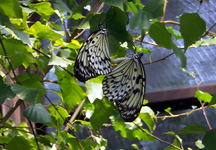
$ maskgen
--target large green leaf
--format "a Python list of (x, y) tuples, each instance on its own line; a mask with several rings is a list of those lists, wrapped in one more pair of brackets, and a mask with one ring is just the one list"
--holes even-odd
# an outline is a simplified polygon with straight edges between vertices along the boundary
[(35, 38), (45, 39), (56, 40), (60, 38), (61, 38), (62, 35), (59, 33), (53, 30), (45, 25), (41, 24), (38, 20), (35, 24), (30, 27), (29, 35), (30, 34), (31, 34), (35, 36)]
[(212, 97), (209, 93), (203, 92), (199, 90), (198, 89), (195, 93), (194, 97), (198, 99), (200, 101), (209, 102), (207, 103), (211, 102)]
[(156, 22), (150, 26), (149, 30), (149, 34), (152, 39), (159, 45), (169, 49), (172, 49), (173, 47), (173, 45), (171, 39), (171, 35), (166, 28), (164, 23)]
[(8, 17), (22, 18), (22, 10), (17, 0), (0, 0), (0, 14), (3, 15), (10, 16)]
[(18, 95), (19, 98), (27, 102), (34, 104), (36, 101), (38, 94), (38, 90), (34, 88), (30, 88), (22, 86), (17, 84), (13, 84), (12, 86), (11, 84), (11, 90)]
[(148, 2), (143, 9), (144, 12), (145, 10), (148, 14), (149, 12), (150, 18), (155, 18), (161, 16), (163, 16), (163, 10), (164, 4), (164, 0), (149, 0)]
[(107, 100), (103, 99), (104, 100), (95, 100), (93, 104), (94, 104), (95, 109), (93, 114), (92, 115), (90, 119), (90, 121), (93, 127), (94, 131), (97, 131), (102, 125), (108, 121), (109, 117), (111, 114), (113, 110), (113, 107), (109, 104)]
[(72, 61), (63, 57), (56, 56), (54, 53), (52, 53), (51, 58), (49, 62), (49, 65), (58, 65), (62, 67), (66, 67), (71, 64), (72, 64)]
[(194, 125), (189, 125), (184, 128), (177, 133), (180, 134), (200, 134), (208, 132), (207, 131), (206, 127), (202, 125), (196, 124)]
[(57, 120), (59, 120), (60, 125), (59, 123), (60, 128), (64, 123), (65, 121), (65, 119), (69, 117), (69, 115), (66, 109), (63, 108), (59, 106), (55, 105), (56, 106), (50, 105), (49, 108), (48, 108), (53, 117)]
[(180, 17), (180, 31), (184, 40), (185, 51), (186, 51), (188, 47), (196, 41), (202, 36), (206, 29), (206, 24), (204, 20), (196, 13), (190, 13), (192, 14), (186, 13)]
[(145, 122), (148, 127), (151, 133), (155, 128), (155, 123), (152, 117), (151, 117), (149, 113), (140, 113), (139, 118), (140, 118)]
[(202, 143), (205, 145), (205, 149), (208, 150), (215, 150), (216, 146), (216, 141), (215, 143), (216, 135), (216, 129), (213, 129), (209, 131), (204, 135)]
[(147, 12), (143, 11), (139, 11), (131, 18), (130, 23), (131, 28), (134, 29), (136, 28), (140, 30), (144, 30), (142, 29), (148, 30), (149, 26), (149, 14)]
[(29, 141), (25, 138), (21, 136), (16, 136), (14, 137), (13, 137), (11, 141), (8, 143), (7, 148), (9, 150), (15, 150), (13, 149), (20, 150), (29, 150), (33, 148), (33, 146), (32, 146), (30, 141)]
[(42, 104), (36, 104), (31, 106), (30, 106), (23, 111), (23, 114), (27, 119), (36, 123), (43, 123), (52, 122), (51, 114), (46, 110)]
[(48, 20), (51, 15), (54, 14), (54, 11), (51, 6), (51, 3), (47, 2), (41, 2), (39, 3), (33, 4), (29, 4), (29, 7), (36, 10), (37, 13), (41, 15), (40, 16), (42, 17), (42, 19)]
[(187, 64), (187, 58), (184, 52), (178, 48), (174, 43), (173, 46), (173, 51), (177, 58), (178, 57), (180, 60), (183, 68), (185, 68)]
[(10, 86), (6, 84), (4, 84), (1, 75), (0, 78), (0, 90), (1, 88), (0, 93), (0, 105), (4, 103), (4, 102), (7, 98), (12, 99), (15, 95), (10, 88)]
[(69, 111), (70, 111), (76, 106), (81, 103), (81, 101), (85, 98), (86, 94), (84, 91), (83, 87), (80, 86), (77, 82), (69, 80), (70, 79), (64, 78), (63, 78), (59, 85), (62, 92), (62, 95)]
[[(24, 59), (26, 56), (26, 45), (24, 45), (21, 41), (13, 39), (7, 39), (9, 40), (3, 39), (2, 42), (6, 51), (7, 55), (9, 58), (11, 62), (13, 69), (15, 69), (21, 65), (24, 60)], [(0, 55), (6, 56), (5, 55), (5, 54), (3, 50), (2, 45), (0, 45)], [(8, 68), (10, 68), (9, 65)]]

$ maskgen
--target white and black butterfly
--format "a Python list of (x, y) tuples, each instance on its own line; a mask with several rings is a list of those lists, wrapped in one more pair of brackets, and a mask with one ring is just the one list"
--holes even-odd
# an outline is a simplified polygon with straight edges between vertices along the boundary
[(111, 67), (109, 51), (109, 46), (107, 34), (107, 30), (101, 25), (99, 25), (99, 30), (96, 31), (92, 33), (84, 43), (79, 52), (75, 62), (74, 71), (75, 75), (77, 79), (83, 82), (87, 80), (95, 77), (99, 75), (102, 75), (107, 74), (111, 71), (112, 67)]
[(115, 101), (117, 105), (122, 118), (126, 121), (130, 122), (136, 119), (140, 112), (143, 102), (145, 94), (145, 88), (146, 84), (145, 71), (141, 61), (141, 56), (142, 58), (143, 53), (138, 53), (133, 55), (133, 58), (129, 58), (120, 63), (111, 73), (107, 74), (103, 81), (103, 92), (106, 97), (110, 100), (111, 100)]

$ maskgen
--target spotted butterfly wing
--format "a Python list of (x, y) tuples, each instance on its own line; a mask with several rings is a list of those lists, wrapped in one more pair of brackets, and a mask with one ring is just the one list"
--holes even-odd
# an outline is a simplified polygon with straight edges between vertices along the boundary
[(109, 74), (108, 73), (112, 70), (109, 55), (109, 47), (106, 28), (105, 30), (102, 25), (99, 26), (99, 30), (92, 33), (84, 43), (79, 52), (75, 62), (74, 71), (75, 75), (77, 79), (83, 82), (87, 80), (95, 77), (99, 75)]
[(145, 71), (141, 61), (142, 53), (138, 53), (133, 56), (133, 58), (129, 59), (126, 60), (119, 64), (112, 72), (107, 75), (106, 76), (103, 81), (103, 92), (106, 97), (110, 100), (111, 100), (115, 101), (118, 107), (121, 117), (126, 121), (130, 122), (136, 119), (140, 112), (140, 110), (142, 106), (145, 94), (145, 86), (146, 84)]

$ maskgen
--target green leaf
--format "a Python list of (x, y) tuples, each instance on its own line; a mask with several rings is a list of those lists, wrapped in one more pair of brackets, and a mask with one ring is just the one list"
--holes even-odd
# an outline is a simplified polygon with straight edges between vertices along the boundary
[(149, 113), (140, 113), (139, 118), (140, 118), (145, 122), (148, 127), (151, 133), (155, 128), (155, 123), (152, 117), (151, 117)]
[(54, 41), (60, 38), (61, 38), (62, 35), (59, 33), (46, 26), (42, 24), (41, 24), (38, 20), (35, 24), (30, 27), (29, 35), (30, 34), (31, 34), (35, 36), (35, 38), (46, 39), (54, 40)]
[(212, 97), (209, 93), (203, 92), (199, 90), (198, 89), (195, 93), (194, 97), (198, 99), (200, 101), (209, 102), (207, 103), (211, 102)]
[(205, 149), (208, 150), (215, 150), (216, 144), (215, 140), (216, 138), (216, 129), (213, 129), (209, 131), (204, 135), (202, 142), (205, 146)]
[(143, 11), (140, 11), (138, 12), (131, 18), (130, 23), (131, 28), (133, 29), (137, 28), (137, 29), (141, 30), (145, 29), (143, 30), (148, 30), (149, 28), (149, 14), (147, 12)]
[(68, 110), (69, 111), (70, 111), (76, 106), (85, 98), (86, 94), (84, 91), (83, 87), (82, 87), (77, 83), (66, 78), (63, 78), (59, 85), (62, 92), (62, 95), (67, 106)]
[(150, 18), (153, 18), (151, 19), (161, 16), (163, 16), (163, 10), (164, 4), (164, 0), (149, 0), (148, 2), (143, 9), (143, 11), (145, 11), (150, 14)]
[(56, 106), (50, 105), (48, 108), (53, 117), (57, 120), (59, 120), (59, 124), (60, 122), (59, 126), (61, 127), (64, 123), (65, 119), (69, 117), (69, 115), (66, 109), (63, 108), (59, 106), (55, 105)]
[(71, 64), (72, 64), (72, 61), (63, 57), (56, 56), (53, 52), (51, 55), (51, 58), (48, 65), (58, 65), (62, 67), (66, 67)]
[(29, 150), (33, 148), (33, 146), (32, 146), (30, 141), (29, 141), (25, 138), (21, 136), (16, 136), (14, 137), (13, 137), (11, 141), (8, 143), (7, 148), (9, 150), (15, 150), (13, 149), (20, 150)]
[(169, 49), (172, 49), (173, 47), (173, 45), (171, 39), (171, 35), (167, 30), (165, 26), (165, 23), (156, 22), (150, 26), (149, 30), (149, 34), (152, 39), (159, 45)]
[[(23, 61), (26, 56), (27, 51), (26, 50), (26, 45), (24, 45), (21, 41), (13, 39), (9, 39), (7, 40), (3, 39), (2, 42), (7, 53), (7, 55), (9, 58), (12, 64), (13, 69), (15, 69), (21, 65)], [(5, 54), (3, 50), (2, 46), (0, 46), (0, 55), (6, 56), (5, 55)]]
[(71, 14), (72, 14), (72, 10), (71, 12), (70, 8), (68, 8), (68, 6), (62, 1), (57, 0), (57, 1), (54, 2), (53, 6), (55, 10), (58, 10), (61, 15), (61, 16), (58, 17), (63, 17), (65, 12), (66, 11)]
[(173, 29), (170, 25), (168, 28), (167, 26), (167, 30), (171, 33), (171, 35), (177, 39), (182, 39), (181, 33), (177, 30)]
[[(90, 22), (89, 22), (91, 18), (96, 14), (92, 13), (88, 15), (87, 15), (85, 19), (83, 19), (83, 20), (79, 25), (77, 28), (80, 29), (86, 29), (90, 28)], [(97, 26), (98, 28), (98, 23)]]
[(38, 95), (38, 91), (37, 89), (25, 87), (17, 84), (13, 84), (12, 86), (11, 84), (11, 90), (18, 95), (19, 98), (27, 102), (34, 104), (36, 101), (36, 99)]
[(196, 124), (194, 125), (188, 125), (177, 133), (180, 134), (200, 134), (208, 132), (207, 131), (206, 127), (202, 125)]
[(43, 123), (52, 122), (51, 114), (46, 110), (42, 104), (36, 104), (32, 106), (30, 106), (23, 111), (23, 114), (27, 119), (36, 123)]
[[(209, 104), (208, 105), (208, 106), (216, 104), (216, 94), (214, 94)], [(215, 105), (214, 108), (216, 108)]]
[(3, 80), (1, 76), (0, 77), (0, 90), (1, 88), (0, 93), (0, 105), (4, 103), (4, 102), (8, 97), (8, 99), (12, 99), (15, 95), (10, 88), (10, 86), (6, 84), (3, 83)]
[(119, 8), (123, 11), (124, 10), (123, 7), (123, 0), (100, 0), (106, 4), (113, 6), (115, 6)]
[(114, 126), (114, 130), (117, 131), (121, 131), (121, 135), (123, 138), (127, 138), (131, 140), (133, 140), (137, 138), (138, 140), (149, 141), (156, 141), (155, 139), (146, 133), (144, 132), (148, 132), (147, 130), (142, 128), (142, 130), (138, 128), (133, 124), (135, 123), (131, 123), (117, 122), (112, 122), (112, 123)]
[(54, 11), (51, 6), (51, 3), (47, 2), (41, 2), (39, 3), (33, 4), (29, 4), (29, 7), (36, 10), (36, 11), (42, 18), (43, 19), (48, 20), (51, 15), (54, 14)]
[(128, 11), (132, 13), (137, 13), (138, 11), (138, 9), (136, 5), (134, 4), (137, 4), (132, 1), (131, 1), (126, 3), (127, 8), (127, 12)]
[(108, 121), (109, 117), (111, 114), (113, 110), (113, 107), (109, 104), (107, 100), (103, 99), (104, 100), (95, 100), (93, 104), (95, 108), (94, 112), (91, 117), (90, 120), (91, 123), (93, 127), (94, 131), (97, 131), (102, 125)]
[[(106, 16), (106, 20), (105, 24), (107, 27), (109, 32), (111, 32), (111, 36), (113, 36), (117, 41), (122, 43), (127, 42), (128, 42), (128, 44), (129, 48), (133, 49), (133, 44), (134, 44), (132, 40), (132, 36), (130, 34), (126, 29), (126, 25), (128, 24), (128, 17), (123, 11), (116, 7), (112, 7), (107, 11)], [(90, 24), (93, 24), (93, 17), (90, 22)]]
[(180, 58), (181, 64), (182, 64), (182, 68), (185, 68), (187, 64), (187, 58), (184, 52), (181, 50), (173, 43), (173, 51), (176, 56), (176, 57)]
[(21, 18), (23, 17), (22, 14), (22, 10), (17, 0), (0, 0), (0, 13), (1, 15), (5, 15), (9, 17)]
[(188, 47), (196, 41), (202, 36), (206, 29), (206, 25), (204, 20), (196, 13), (190, 13), (192, 14), (186, 13), (180, 17), (180, 31), (184, 40), (185, 51), (186, 51)]
[(88, 80), (88, 81), (85, 82), (85, 83), (87, 90), (87, 96), (90, 102), (93, 103), (96, 98), (101, 99), (103, 98), (102, 83), (100, 83)]

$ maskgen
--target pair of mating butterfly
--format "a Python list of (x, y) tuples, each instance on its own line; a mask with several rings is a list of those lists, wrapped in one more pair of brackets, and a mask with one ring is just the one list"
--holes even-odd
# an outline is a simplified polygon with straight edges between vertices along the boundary
[(81, 81), (84, 82), (89, 79), (95, 77), (99, 75), (106, 75), (103, 81), (103, 92), (106, 97), (110, 100), (115, 101), (120, 113), (121, 117), (126, 121), (130, 122), (136, 119), (140, 112), (143, 103), (145, 92), (145, 84), (146, 86), (145, 77), (145, 73), (144, 68), (141, 61), (142, 53), (134, 54), (132, 58), (129, 58), (120, 63), (113, 71), (112, 69), (109, 54), (109, 47), (106, 29), (101, 25), (99, 25), (99, 30), (92, 33), (84, 43), (79, 52), (75, 63), (74, 70), (76, 78)]

